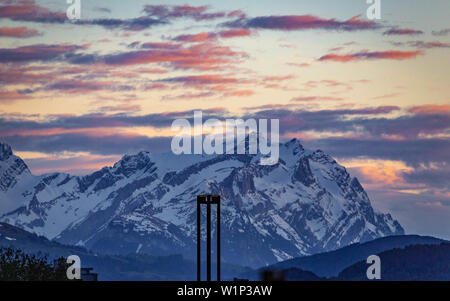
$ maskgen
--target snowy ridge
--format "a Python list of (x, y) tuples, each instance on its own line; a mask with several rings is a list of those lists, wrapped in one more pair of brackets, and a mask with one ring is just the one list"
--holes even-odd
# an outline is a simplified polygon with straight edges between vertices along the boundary
[(0, 144), (0, 220), (63, 243), (83, 245), (98, 252), (127, 254), (136, 252), (156, 255), (179, 254), (193, 258), (195, 253), (196, 225), (196, 195), (205, 193), (220, 194), (222, 198), (222, 252), (224, 261), (249, 266), (259, 266), (298, 256), (331, 250), (356, 242), (361, 242), (388, 235), (403, 234), (403, 229), (390, 215), (375, 212), (367, 195), (357, 179), (352, 177), (332, 158), (321, 151), (310, 151), (303, 148), (299, 141), (295, 139), (280, 145), (280, 161), (272, 166), (259, 165), (260, 156), (256, 155), (193, 155), (153, 154), (146, 152), (125, 156), (112, 167), (106, 167), (89, 175), (78, 177), (57, 173), (33, 177), (21, 159), (13, 155), (8, 145)]

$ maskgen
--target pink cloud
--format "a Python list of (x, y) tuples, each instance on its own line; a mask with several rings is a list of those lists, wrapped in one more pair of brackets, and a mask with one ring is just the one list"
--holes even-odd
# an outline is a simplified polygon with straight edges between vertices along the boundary
[(225, 46), (220, 46), (210, 43), (200, 43), (187, 48), (177, 49), (158, 49), (135, 51), (96, 57), (86, 56), (88, 59), (82, 63), (90, 63), (95, 62), (118, 66), (154, 63), (169, 63), (172, 67), (180, 69), (212, 70), (222, 68), (226, 65), (231, 63), (244, 56), (244, 54), (236, 52)]
[(0, 7), (0, 18), (8, 18), (12, 20), (19, 21), (34, 21), (39, 22), (58, 23), (62, 23), (66, 21), (67, 17), (65, 13), (59, 12), (53, 12), (48, 9), (35, 4), (34, 1), (28, 1), (24, 3), (20, 3), (16, 5), (5, 5)]
[(383, 33), (383, 35), (418, 35), (423, 34), (423, 31), (406, 28), (391, 28)]
[(226, 16), (226, 12), (208, 12), (209, 8), (208, 6), (192, 6), (187, 4), (185, 5), (147, 5), (144, 7), (144, 11), (148, 16), (157, 18), (162, 19), (190, 18), (196, 20), (196, 21), (211, 20), (219, 18), (222, 18)]
[(304, 102), (321, 101), (340, 101), (345, 99), (339, 97), (323, 96), (304, 96), (302, 97), (296, 97), (291, 100), (291, 101), (296, 102)]
[(175, 41), (186, 42), (203, 42), (217, 39), (217, 35), (213, 33), (203, 32), (202, 33), (194, 34), (190, 34), (180, 35), (174, 38)]
[(340, 21), (335, 19), (330, 19), (322, 18), (311, 15), (284, 15), (280, 16), (265, 16), (246, 19), (239, 19), (235, 21), (225, 23), (225, 25), (230, 27), (251, 28), (260, 29), (283, 30), (287, 31), (298, 30), (318, 29), (347, 31), (364, 30), (376, 29), (380, 26), (374, 21), (360, 19), (360, 17), (356, 16), (344, 21)]
[(401, 60), (412, 59), (423, 53), (420, 51), (401, 51), (389, 50), (387, 51), (361, 52), (339, 55), (341, 54), (328, 54), (319, 58), (318, 60), (321, 61), (349, 62), (355, 61), (368, 60), (388, 59), (391, 60)]
[(226, 15), (229, 17), (244, 18), (246, 17), (246, 13), (241, 10), (235, 10), (230, 12)]
[(0, 37), (6, 37), (23, 38), (27, 38), (39, 35), (39, 33), (37, 30), (26, 28), (28, 27), (8, 27), (4, 26), (6, 27), (0, 27)]
[(432, 42), (416, 41), (410, 41), (409, 43), (408, 41), (408, 46), (412, 46), (413, 47), (429, 49), (434, 48), (450, 48), (450, 43), (441, 42), (437, 41)]
[(240, 28), (242, 29), (232, 29), (219, 32), (219, 36), (222, 38), (229, 38), (240, 37), (249, 36), (251, 35), (251, 31), (248, 29)]
[(183, 46), (182, 45), (177, 43), (163, 42), (150, 42), (146, 43), (141, 44), (141, 48), (148, 49), (166, 49), (168, 50), (179, 49)]
[(214, 75), (209, 75), (187, 76), (180, 77), (170, 78), (162, 80), (164, 82), (177, 83), (181, 83), (185, 85), (196, 86), (210, 85), (225, 84), (235, 84), (240, 82), (240, 80), (236, 78), (229, 77), (225, 77), (218, 75)]
[(221, 31), (217, 33), (211, 32), (203, 32), (196, 34), (186, 34), (177, 36), (173, 40), (180, 42), (203, 42), (216, 40), (219, 37), (225, 39), (237, 37), (242, 37), (251, 35), (251, 31), (248, 29), (231, 29), (227, 30)]

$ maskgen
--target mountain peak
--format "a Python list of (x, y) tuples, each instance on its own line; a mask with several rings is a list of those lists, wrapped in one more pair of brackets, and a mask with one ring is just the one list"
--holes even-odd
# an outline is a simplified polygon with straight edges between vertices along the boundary
[(289, 142), (284, 143), (284, 145), (287, 149), (292, 150), (292, 153), (296, 155), (297, 154), (302, 152), (305, 150), (299, 139), (294, 138), (288, 141)]
[(142, 161), (147, 162), (151, 160), (151, 153), (147, 151), (141, 151), (135, 154), (127, 155), (126, 155), (122, 157), (122, 160), (125, 161)]
[(292, 139), (285, 143), (286, 146), (298, 146), (302, 148), (303, 150), (303, 145), (301, 143), (299, 139), (295, 138)]
[(12, 151), (11, 147), (7, 144), (3, 143), (0, 143), (0, 161), (3, 161), (7, 159), (12, 155)]
[(142, 151), (138, 153), (133, 155), (124, 155), (121, 160), (117, 162), (113, 167), (119, 170), (123, 173), (128, 176), (130, 175), (137, 170), (140, 170), (146, 167), (150, 164), (152, 164), (151, 155), (151, 153), (146, 151)]

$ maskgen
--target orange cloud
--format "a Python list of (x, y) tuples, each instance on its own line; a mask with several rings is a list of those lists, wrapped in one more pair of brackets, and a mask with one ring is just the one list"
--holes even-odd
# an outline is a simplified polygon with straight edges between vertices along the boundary
[(450, 105), (440, 105), (430, 104), (432, 105), (428, 105), (416, 106), (409, 109), (409, 112), (420, 115), (439, 114), (450, 114)]
[(173, 39), (177, 41), (188, 42), (202, 42), (216, 39), (216, 35), (212, 33), (204, 32), (196, 34), (189, 34), (177, 36), (177, 37)]
[(394, 166), (384, 165), (382, 169), (377, 166), (363, 166), (358, 169), (364, 176), (367, 179), (374, 183), (382, 183), (390, 185), (395, 185), (404, 181), (403, 180), (400, 175), (399, 177), (398, 171)]
[(4, 90), (6, 91), (0, 91), (0, 103), (6, 103), (17, 100), (27, 99), (30, 97), (26, 94), (22, 94), (16, 91), (8, 91)]
[(37, 30), (26, 28), (28, 27), (8, 27), (4, 26), (6, 27), (0, 27), (0, 37), (7, 37), (22, 38), (26, 38), (39, 35), (39, 33)]
[[(4, 131), (0, 131), (1, 136), (12, 136), (16, 135), (25, 136), (47, 136), (65, 134), (71, 134), (76, 133), (94, 137), (99, 137), (116, 134), (118, 132), (118, 128), (113, 127), (103, 128), (98, 127), (93, 129), (91, 128), (80, 128), (74, 129), (54, 128), (43, 129), (29, 130), (20, 130), (22, 129)], [(116, 125), (119, 126), (119, 124)]]
[(220, 37), (223, 38), (227, 38), (240, 37), (249, 36), (251, 35), (251, 31), (248, 29), (230, 29), (232, 30), (227, 30), (219, 32)]
[(236, 90), (238, 91), (234, 91), (226, 94), (228, 96), (236, 96), (241, 97), (250, 96), (254, 94), (254, 91), (250, 90)]

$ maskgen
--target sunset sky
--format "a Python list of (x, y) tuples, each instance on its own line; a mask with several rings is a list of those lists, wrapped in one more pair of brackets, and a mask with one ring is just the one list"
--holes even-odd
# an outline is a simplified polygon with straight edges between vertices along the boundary
[(279, 118), (281, 140), (298, 138), (306, 148), (324, 150), (359, 178), (376, 208), (392, 214), (408, 232), (450, 238), (450, 1), (382, 0), (381, 20), (368, 20), (366, 0), (330, 1), (321, 0), (239, 1), (159, 1), (81, 0), (81, 19), (72, 23), (66, 16), (67, 0), (0, 0), (0, 141), (10, 144), (17, 155), (23, 158), (34, 174), (62, 171), (74, 174), (85, 174), (112, 164), (124, 155), (146, 150), (153, 152), (170, 151), (171, 123), (176, 118), (193, 118), (193, 110), (202, 110), (205, 118)]

